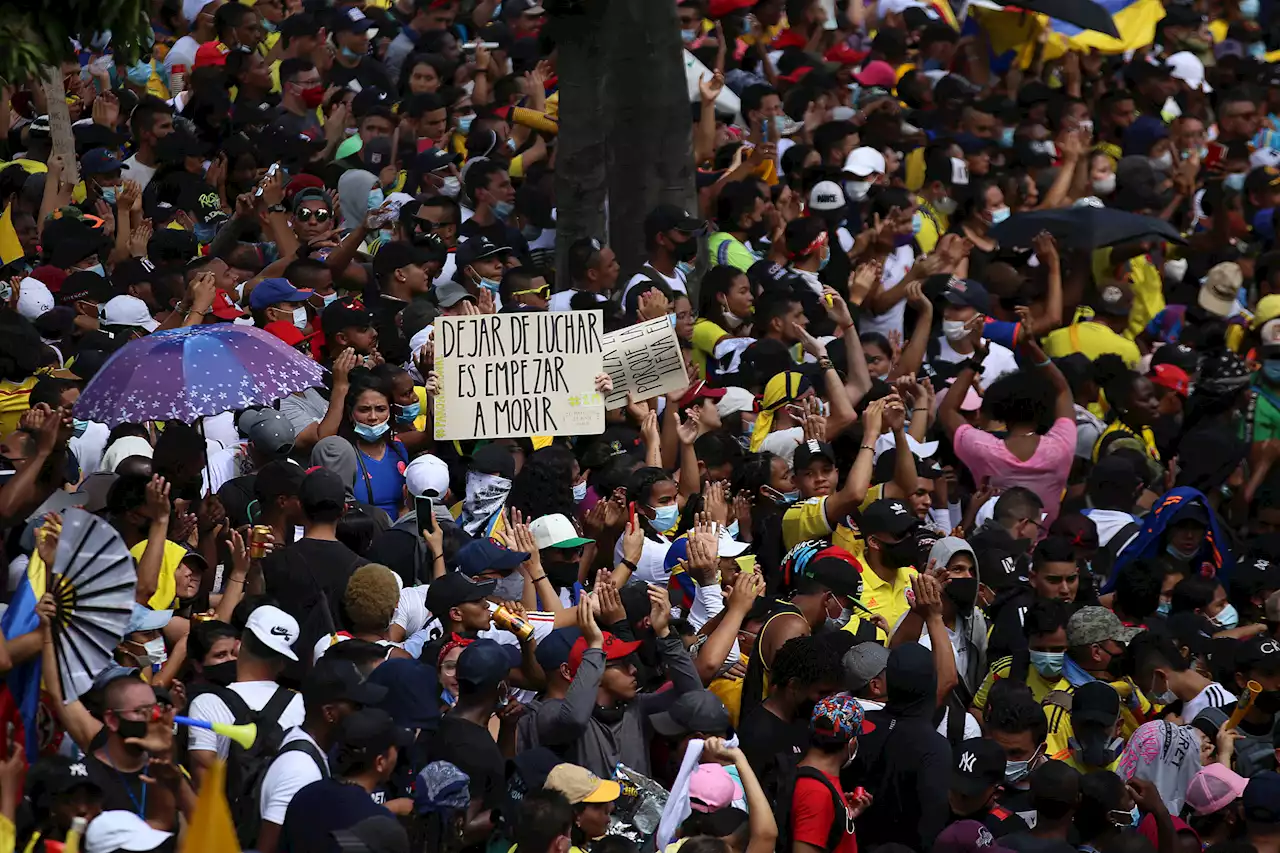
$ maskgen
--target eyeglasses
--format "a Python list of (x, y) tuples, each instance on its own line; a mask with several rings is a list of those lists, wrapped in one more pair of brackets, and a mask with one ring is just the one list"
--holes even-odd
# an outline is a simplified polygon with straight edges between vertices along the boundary
[(156, 702), (151, 704), (131, 709), (111, 709), (116, 715), (128, 720), (150, 722), (154, 716), (157, 706)]
[(536, 294), (545, 299), (549, 297), (550, 291), (550, 285), (544, 285), (537, 288), (515, 291), (511, 295), (516, 296), (528, 294)]
[(329, 221), (333, 215), (328, 209), (316, 209), (304, 208), (296, 212), (296, 217), (301, 221), (306, 222), (313, 219), (320, 224)]

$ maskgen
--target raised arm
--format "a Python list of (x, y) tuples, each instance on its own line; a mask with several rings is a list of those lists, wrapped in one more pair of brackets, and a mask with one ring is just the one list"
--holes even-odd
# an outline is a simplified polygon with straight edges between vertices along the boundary
[[(1032, 333), (1021, 334), (1021, 347), (1025, 355), (1034, 365), (1035, 369), (1045, 376), (1053, 387), (1055, 393), (1054, 414), (1055, 420), (1063, 418), (1074, 421), (1075, 416), (1074, 401), (1069, 384), (1060, 370), (1043, 351)], [(1020, 322), (1026, 327), (1031, 322), (1029, 309), (1024, 306), (1019, 309)], [(948, 393), (948, 403), (952, 396)]]
[(825, 515), (831, 529), (859, 506), (865, 498), (870, 485), (874, 461), (874, 446), (883, 422), (886, 405), (891, 397), (874, 401), (867, 406), (863, 416), (863, 439), (854, 463), (843, 487), (837, 492), (828, 497), (824, 505)]
[(142, 512), (150, 521), (146, 546), (138, 565), (135, 601), (145, 606), (157, 590), (161, 571), (172, 505), (170, 499), (170, 485), (162, 476), (154, 475), (146, 489), (146, 497)]
[(907, 303), (916, 309), (916, 322), (907, 344), (887, 378), (891, 380), (901, 376), (915, 376), (923, 365), (932, 328), (934, 308), (932, 302), (923, 295), (923, 284), (914, 280), (907, 289)]

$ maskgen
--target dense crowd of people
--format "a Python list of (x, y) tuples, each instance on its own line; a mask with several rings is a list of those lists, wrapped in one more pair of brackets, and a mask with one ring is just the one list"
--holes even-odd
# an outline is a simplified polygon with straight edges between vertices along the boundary
[[(644, 264), (620, 260), (604, 232), (557, 247), (555, 198), (559, 105), (557, 23), (583, 12), (575, 3), (529, 0), (151, 0), (154, 43), (135, 63), (90, 33), (62, 69), (70, 139), (39, 81), (5, 88), (0, 196), (0, 524), (8, 569), (0, 660), (7, 748), (0, 762), (0, 853), (255, 850), (265, 853), (634, 853), (681, 848), (687, 853), (1280, 853), (1280, 72), (1280, 10), (1257, 0), (1170, 0), (1123, 51), (1084, 46), (1055, 20), (940, 0), (676, 0), (696, 182), (687, 205), (659, 204), (643, 218)], [(607, 410), (600, 434), (437, 439), (436, 331), (445, 317), (599, 309), (608, 332), (668, 317), (686, 365), (682, 388)], [(997, 53), (993, 27), (1013, 13), (1030, 28), (1022, 46)], [(89, 587), (116, 568), (84, 563), (118, 550), (125, 577), (106, 591)], [(226, 797), (236, 838), (219, 836), (207, 805)], [(115, 617), (93, 597), (123, 590), (134, 599)], [(303, 377), (289, 392), (249, 401), (254, 390)]]

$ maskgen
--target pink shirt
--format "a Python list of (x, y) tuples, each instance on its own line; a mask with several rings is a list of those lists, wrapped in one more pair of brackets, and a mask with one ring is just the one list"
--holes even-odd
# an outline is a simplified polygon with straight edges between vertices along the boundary
[(1072, 419), (1059, 418), (1041, 438), (1038, 447), (1030, 459), (1023, 461), (1009, 451), (1003, 440), (966, 423), (958, 428), (952, 441), (956, 456), (969, 468), (975, 483), (980, 484), (989, 476), (992, 487), (1003, 489), (1016, 486), (1028, 488), (1041, 498), (1047, 515), (1043, 523), (1046, 527), (1056, 519), (1073, 461), (1076, 441), (1076, 425)]

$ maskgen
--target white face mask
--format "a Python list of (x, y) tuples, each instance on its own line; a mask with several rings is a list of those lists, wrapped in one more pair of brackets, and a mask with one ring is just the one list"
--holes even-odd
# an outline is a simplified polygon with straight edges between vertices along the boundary
[(1094, 180), (1092, 186), (1095, 192), (1100, 196), (1108, 195), (1115, 191), (1116, 185), (1116, 175), (1112, 173), (1103, 178)]
[(439, 191), (441, 195), (451, 198), (457, 198), (460, 192), (460, 179), (455, 176), (449, 176), (444, 178)]
[(942, 330), (944, 335), (949, 341), (956, 342), (963, 340), (968, 336), (969, 332), (967, 325), (965, 321), (954, 321), (944, 320), (942, 323)]
[(292, 324), (299, 330), (304, 330), (307, 324), (308, 319), (307, 312), (305, 307), (299, 306), (292, 311)]
[(1156, 158), (1149, 158), (1152, 167), (1159, 171), (1167, 172), (1173, 165), (1173, 158), (1171, 153), (1167, 149), (1163, 154)]
[(934, 203), (934, 207), (941, 213), (948, 216), (954, 213), (957, 208), (957, 201), (949, 196), (945, 196)]
[(574, 500), (576, 503), (580, 503), (585, 499), (587, 492), (587, 484), (585, 480), (572, 486), (572, 491)]
[(159, 636), (142, 644), (154, 665), (163, 665), (167, 660), (167, 653), (163, 636)]
[(867, 197), (871, 184), (870, 182), (860, 181), (845, 181), (844, 188), (846, 193), (853, 201), (862, 201)]
[(1189, 263), (1187, 259), (1172, 259), (1166, 261), (1164, 265), (1164, 275), (1166, 280), (1176, 283), (1180, 283), (1183, 279), (1187, 271)]

